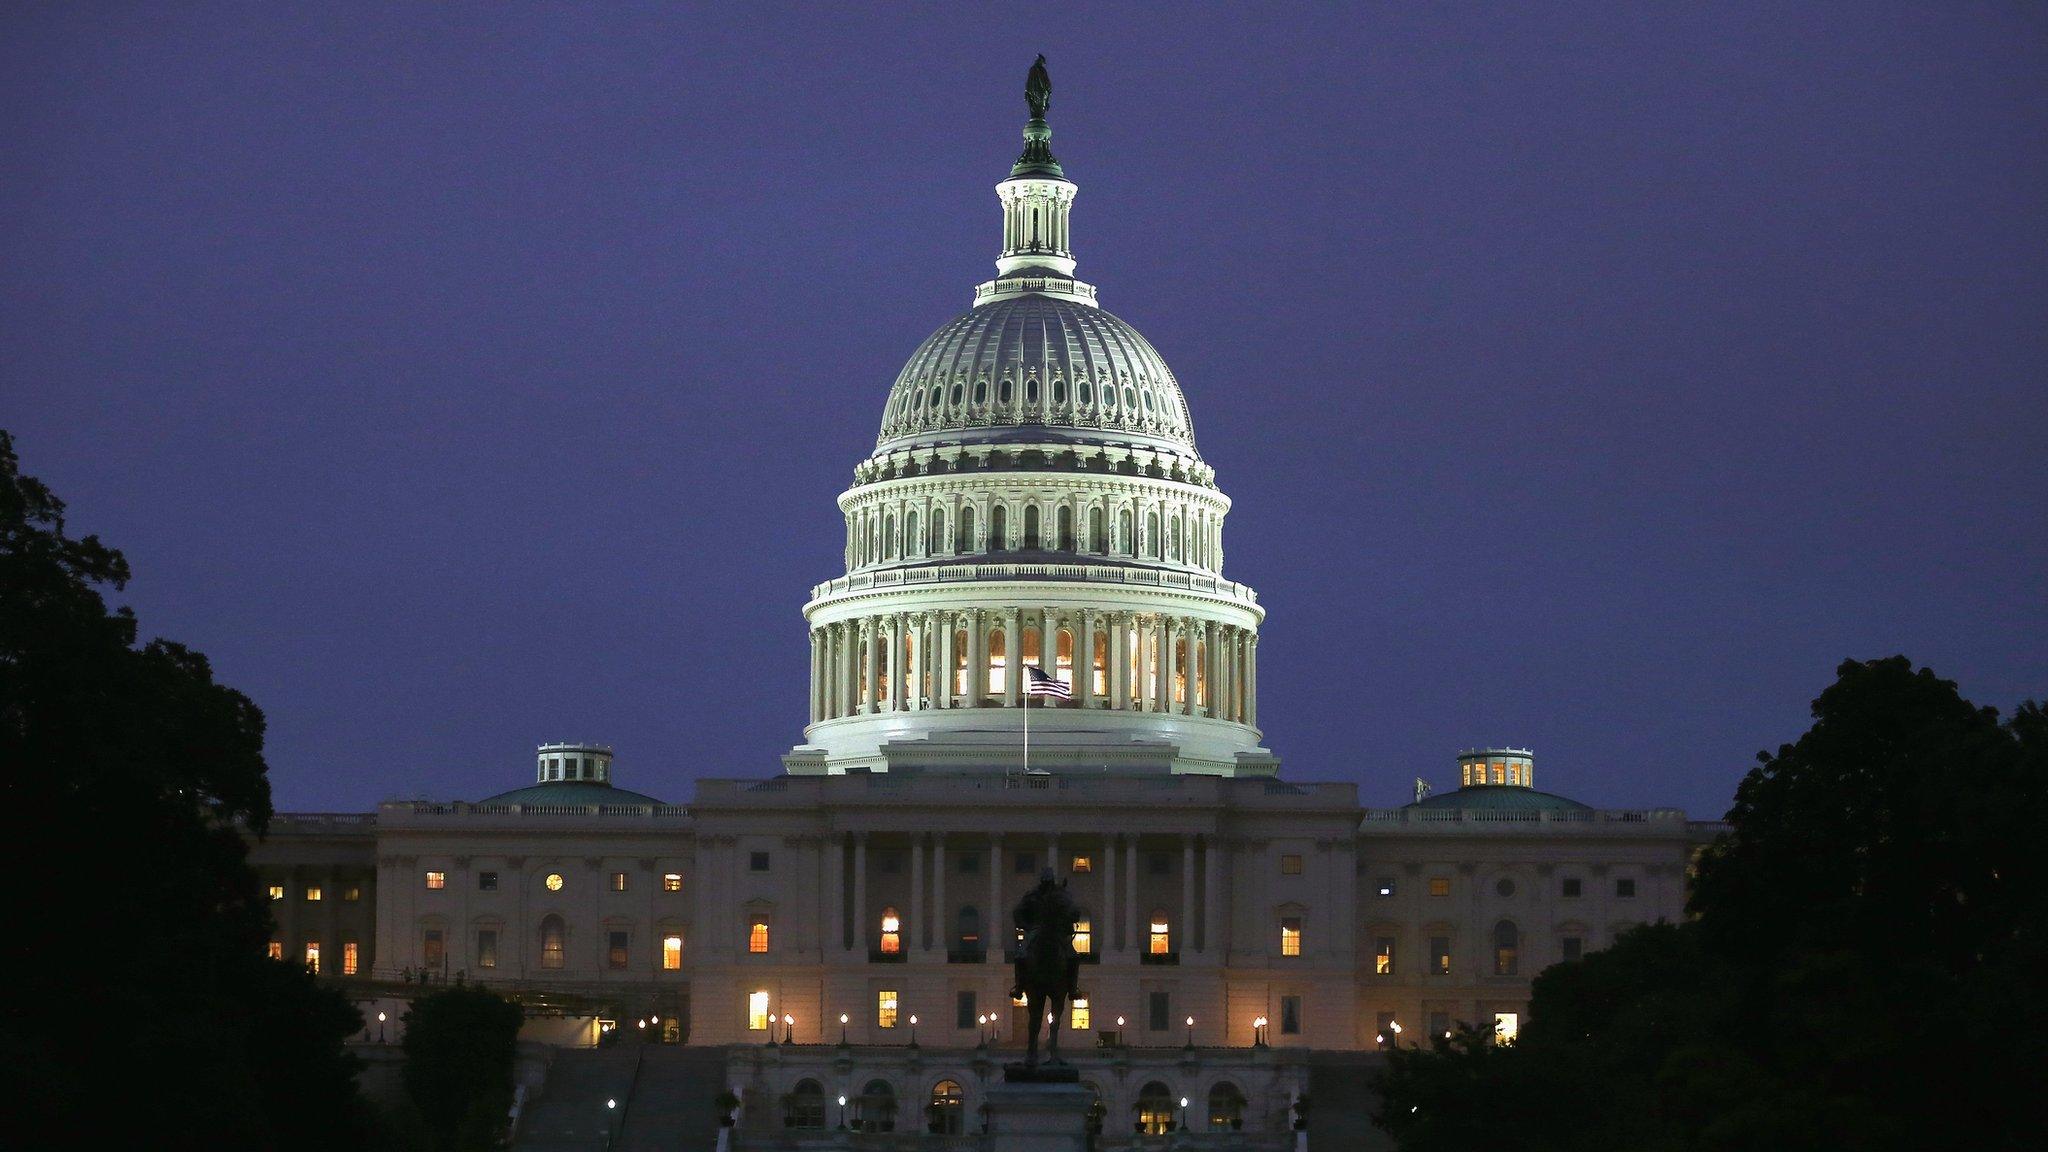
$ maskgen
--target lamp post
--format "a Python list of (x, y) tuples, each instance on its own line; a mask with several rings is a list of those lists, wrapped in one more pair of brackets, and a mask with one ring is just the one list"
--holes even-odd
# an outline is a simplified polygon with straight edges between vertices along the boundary
[(839, 1017), (839, 1021), (842, 1027), (842, 1033), (840, 1042), (840, 1046), (845, 1047), (848, 1043), (846, 1028), (850, 1017), (846, 1013), (841, 1013)]
[(978, 1043), (985, 1045), (987, 1040), (987, 1020), (988, 1018), (986, 1014), (977, 1014)]
[(1398, 1046), (1400, 1036), (1403, 1031), (1402, 1026), (1396, 1021), (1389, 1021), (1389, 1028), (1394, 1037), (1391, 1046)]
[(378, 1043), (381, 1044), (385, 1043), (385, 1030), (384, 1026), (387, 1019), (387, 1014), (381, 1010), (377, 1015), (378, 1027)]
[(1180, 1127), (1185, 1133), (1188, 1129), (1186, 1117), (1186, 1113), (1189, 1103), (1189, 1098), (1184, 1096), (1179, 1099), (1180, 1109)]
[(845, 1114), (845, 1110), (847, 1102), (847, 1098), (843, 1093), (837, 1097), (839, 1121), (837, 1126), (839, 1130), (846, 1130)]
[(1116, 1019), (1117, 1030), (1116, 1033), (1116, 1042), (1118, 1047), (1122, 1047), (1124, 1043), (1124, 1038), (1123, 1033), (1125, 1025), (1125, 1017), (1119, 1015)]
[(613, 1119), (617, 1106), (616, 1098), (608, 1098), (606, 1102), (605, 1131), (605, 1146), (607, 1150), (612, 1149), (614, 1140)]
[(1266, 1047), (1265, 1030), (1267, 1024), (1267, 1017), (1261, 1016), (1254, 1020), (1254, 1047)]
[(785, 1031), (784, 1044), (788, 1045), (793, 1043), (793, 1027), (794, 1019), (793, 1015), (786, 1013), (783, 1018), (785, 1026)]
[(1186, 1045), (1189, 1049), (1193, 1047), (1192, 1038), (1192, 1031), (1195, 1021), (1194, 1016), (1190, 1015), (1185, 1018), (1187, 1029), (1187, 1041)]
[(919, 1019), (915, 1013), (909, 1016), (910, 1033), (909, 1038), (909, 1047), (913, 1048), (917, 1047), (916, 1035), (915, 1030)]

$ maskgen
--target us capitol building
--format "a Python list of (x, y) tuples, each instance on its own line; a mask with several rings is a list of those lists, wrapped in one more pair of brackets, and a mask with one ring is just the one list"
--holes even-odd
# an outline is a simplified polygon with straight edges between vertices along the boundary
[[(373, 1020), (365, 1044), (394, 1041), (406, 999), (458, 979), (496, 987), (526, 1003), (530, 1035), (551, 1048), (522, 1095), (520, 1147), (587, 1146), (598, 1122), (623, 1146), (699, 1147), (683, 1114), (732, 1089), (731, 1147), (974, 1146), (982, 1092), (1027, 1029), (1011, 991), (1012, 907), (1049, 867), (1080, 905), (1081, 993), (1061, 1022), (1065, 1049), (1096, 1096), (1100, 1147), (1162, 1147), (1161, 1135), (1213, 1148), (1295, 1148), (1298, 1123), (1320, 1147), (1368, 1146), (1358, 1075), (1379, 1050), (1470, 1023), (1512, 1040), (1538, 971), (1602, 946), (1632, 924), (1682, 917), (1689, 857), (1710, 830), (1672, 809), (1605, 811), (1538, 789), (1530, 751), (1482, 748), (1445, 758), (1459, 785), (1396, 809), (1361, 808), (1353, 784), (1285, 780), (1258, 724), (1260, 602), (1224, 572), (1227, 497), (1198, 450), (1187, 398), (1161, 354), (1077, 277), (1071, 215), (1078, 189), (1052, 154), (1042, 92), (1035, 91), (1023, 154), (996, 187), (1003, 233), (995, 277), (974, 287), (972, 307), (920, 343), (883, 399), (877, 442), (840, 497), (845, 571), (815, 586), (803, 607), (810, 661), (807, 725), (776, 776), (702, 780), (686, 802), (626, 788), (654, 785), (599, 744), (541, 745), (532, 784), (472, 802), (384, 802), (374, 815), (281, 815), (254, 854), (279, 922), (273, 949), (348, 986)], [(1027, 667), (1055, 677), (1067, 698), (1026, 693)]]

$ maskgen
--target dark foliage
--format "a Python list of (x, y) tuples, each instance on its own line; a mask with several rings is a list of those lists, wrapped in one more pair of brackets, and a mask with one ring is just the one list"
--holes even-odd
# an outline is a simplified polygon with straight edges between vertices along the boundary
[(430, 1135), (433, 1147), (441, 1152), (480, 1152), (498, 1146), (512, 1098), (517, 1035), (524, 1015), (519, 1007), (483, 987), (458, 985), (415, 1001), (406, 1014), (404, 1080), (407, 1093)]
[(2028, 703), (2007, 723), (1961, 698), (1954, 684), (1896, 658), (1842, 664), (1837, 681), (1813, 703), (1814, 726), (1796, 742), (1764, 755), (1739, 787), (1726, 834), (1700, 856), (1688, 924), (1639, 927), (1602, 952), (1540, 974), (1516, 1045), (1502, 1049), (1474, 1032), (1390, 1057), (1378, 1122), (1410, 1152), (1476, 1147), (1585, 1150), (1898, 1149), (1950, 1146), (2033, 1148), (2048, 1121), (2039, 1085), (2048, 1080), (2044, 867), (2027, 831), (2048, 792), (2048, 716)]
[(202, 1134), (216, 1148), (354, 1148), (362, 1135), (352, 1059), (341, 1043), (361, 1022), (348, 1002), (292, 966), (267, 959), (268, 915), (236, 824), (261, 828), (271, 815), (261, 712), (244, 696), (215, 682), (204, 656), (163, 639), (136, 646), (136, 621), (128, 609), (108, 610), (99, 588), (122, 589), (130, 573), (124, 557), (92, 537), (65, 536), (62, 504), (39, 482), (20, 473), (11, 437), (0, 431), (0, 761), (12, 841), (39, 862), (15, 884), (12, 1000), (0, 1040), (13, 1079), (10, 1129), (68, 1133), (67, 1143), (160, 1147)]

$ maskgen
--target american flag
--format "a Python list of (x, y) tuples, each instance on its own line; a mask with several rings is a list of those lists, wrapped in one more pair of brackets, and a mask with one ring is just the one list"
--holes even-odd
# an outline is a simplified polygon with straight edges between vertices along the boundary
[(1040, 667), (1026, 665), (1027, 678), (1026, 694), (1054, 697), (1061, 699), (1071, 699), (1071, 690), (1065, 683), (1048, 674)]

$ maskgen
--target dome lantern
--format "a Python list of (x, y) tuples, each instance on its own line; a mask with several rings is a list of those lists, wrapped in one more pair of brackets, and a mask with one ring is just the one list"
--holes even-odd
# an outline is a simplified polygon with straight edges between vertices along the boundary
[(1003, 213), (1003, 249), (997, 261), (998, 279), (980, 286), (975, 296), (978, 304), (1029, 290), (1093, 304), (1094, 288), (1073, 280), (1075, 261), (1071, 248), (1070, 211), (1078, 188), (1066, 176), (1049, 149), (1051, 130), (1044, 119), (1052, 90), (1042, 54), (1034, 62), (1026, 87), (1026, 98), (1032, 115), (1024, 130), (1025, 148), (1006, 179), (996, 186)]

